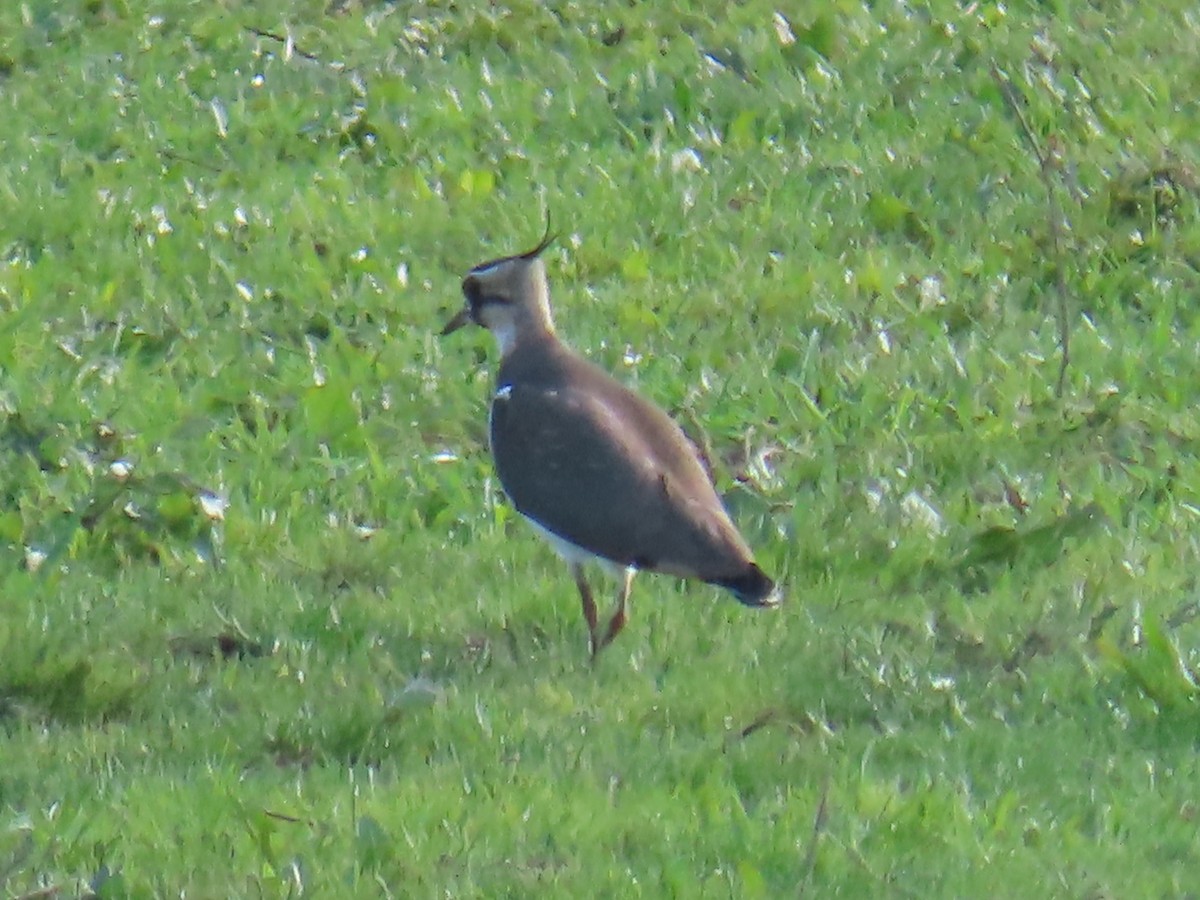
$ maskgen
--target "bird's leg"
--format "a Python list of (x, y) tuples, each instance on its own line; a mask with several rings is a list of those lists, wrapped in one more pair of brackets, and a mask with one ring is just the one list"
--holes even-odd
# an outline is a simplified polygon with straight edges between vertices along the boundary
[(617, 602), (605, 633), (593, 655), (606, 646), (620, 633), (627, 621), (627, 606), (636, 569), (630, 566), (624, 570), (622, 585), (619, 592)]
[(570, 567), (580, 594), (583, 612), (588, 627), (589, 637), (589, 648), (593, 658), (598, 651), (597, 634), (598, 621), (596, 605), (590, 587), (587, 583), (582, 565), (574, 564)]

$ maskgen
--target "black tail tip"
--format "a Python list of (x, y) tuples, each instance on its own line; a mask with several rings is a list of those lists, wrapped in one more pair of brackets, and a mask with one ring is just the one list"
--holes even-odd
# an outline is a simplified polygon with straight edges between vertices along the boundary
[(729, 590), (739, 602), (749, 607), (770, 608), (778, 606), (782, 601), (782, 589), (756, 565), (752, 563), (743, 573), (731, 578), (713, 580), (712, 583)]

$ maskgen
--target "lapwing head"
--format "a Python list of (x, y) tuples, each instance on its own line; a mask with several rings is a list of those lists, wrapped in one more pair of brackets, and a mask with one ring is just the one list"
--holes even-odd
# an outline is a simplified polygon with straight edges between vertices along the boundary
[(546, 233), (536, 247), (526, 252), (481, 263), (470, 270), (461, 283), (466, 305), (442, 328), (441, 335), (447, 335), (470, 323), (484, 327), (494, 335), (503, 357), (523, 339), (554, 333), (545, 267), (540, 255), (555, 239), (547, 223)]

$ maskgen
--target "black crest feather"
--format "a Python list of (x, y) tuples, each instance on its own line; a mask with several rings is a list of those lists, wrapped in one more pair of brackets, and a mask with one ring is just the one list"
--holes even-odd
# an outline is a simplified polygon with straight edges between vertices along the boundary
[(551, 220), (548, 208), (546, 214), (546, 224), (544, 234), (542, 238), (534, 248), (524, 253), (518, 255), (520, 259), (530, 260), (536, 258), (550, 246), (558, 236), (551, 231)]

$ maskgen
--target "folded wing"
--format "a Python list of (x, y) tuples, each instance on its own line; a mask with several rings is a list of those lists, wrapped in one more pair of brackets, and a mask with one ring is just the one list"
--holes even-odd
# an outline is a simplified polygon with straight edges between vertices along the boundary
[(491, 415), (491, 440), (501, 484), (517, 509), (546, 529), (577, 546), (619, 564), (717, 581), (744, 572), (752, 556), (734, 527), (686, 437), (666, 415), (615, 382), (606, 382), (601, 390), (593, 383), (586, 389), (551, 389), (539, 386), (503, 385), (496, 395)]

